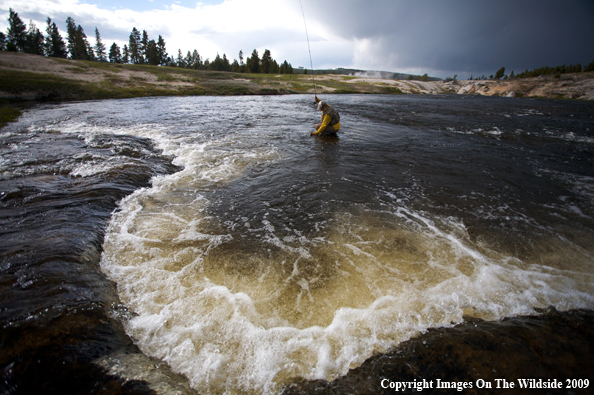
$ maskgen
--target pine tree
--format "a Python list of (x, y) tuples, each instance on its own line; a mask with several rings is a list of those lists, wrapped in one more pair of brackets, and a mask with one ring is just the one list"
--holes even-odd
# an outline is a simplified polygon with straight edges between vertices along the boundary
[(139, 63), (143, 64), (147, 63), (148, 59), (148, 55), (147, 54), (149, 41), (148, 37), (148, 33), (144, 30), (143, 29), (142, 38), (139, 42), (139, 52), (140, 56)]
[(26, 37), (25, 52), (40, 55), (45, 55), (45, 39), (43, 35), (35, 25), (32, 20), (30, 20), (29, 29), (28, 29)]
[(192, 60), (194, 63), (194, 69), (196, 70), (204, 68), (204, 66), (202, 63), (202, 59), (200, 56), (200, 55), (197, 50), (193, 50), (195, 51), (192, 54)]
[(114, 63), (122, 63), (122, 56), (120, 51), (120, 47), (114, 42), (110, 48), (109, 55), (109, 62)]
[(503, 78), (505, 71), (505, 67), (501, 67), (496, 73), (494, 77), (494, 78), (498, 80), (502, 78)]
[(146, 52), (146, 60), (149, 65), (159, 65), (161, 60), (160, 59), (159, 54), (157, 49), (157, 45), (154, 40), (150, 40), (147, 45)]
[(243, 53), (241, 49), (239, 52), (239, 71), (243, 73), (244, 71), (245, 73), (245, 67)]
[(9, 10), (9, 17), (8, 19), (9, 25), (7, 33), (7, 49), (10, 51), (18, 51), (22, 52), (25, 48), (27, 40), (27, 29), (23, 21), (19, 18), (18, 13), (14, 12), (11, 7)]
[(82, 60), (94, 60), (94, 54), (92, 48), (87, 39), (87, 37), (81, 25), (78, 24), (76, 32), (76, 44), (77, 50), (80, 55)]
[(95, 50), (96, 60), (102, 62), (107, 62), (106, 52), (106, 48), (104, 44), (102, 42), (99, 31), (98, 30), (96, 26), (95, 33), (96, 39)]
[(234, 72), (240, 72), (241, 69), (238, 61), (236, 60), (238, 59), (234, 59), (233, 63), (231, 65), (231, 71)]
[(188, 51), (185, 58), (183, 62), (186, 68), (193, 68), (194, 64), (191, 52), (189, 51)]
[(259, 55), (256, 49), (254, 49), (250, 58), (247, 59), (246, 64), (248, 72), (253, 73), (259, 73), (260, 71), (260, 60)]
[(48, 57), (67, 58), (67, 48), (65, 43), (59, 32), (55, 22), (52, 22), (48, 16), (47, 21), (46, 33), (47, 33), (45, 45), (46, 49), (46, 53)]
[(231, 65), (227, 57), (226, 58), (226, 54), (223, 54), (222, 63), (224, 72), (225, 71), (231, 71)]
[(279, 70), (281, 74), (293, 74), (293, 69), (291, 65), (285, 60), (280, 67), (280, 70)]
[(278, 74), (280, 70), (280, 67), (276, 60), (272, 59), (271, 72), (271, 73)]
[(6, 35), (5, 37), (4, 33), (0, 32), (0, 51), (5, 51), (6, 49)]
[(129, 42), (128, 47), (130, 59), (130, 63), (137, 64), (141, 63), (142, 57), (141, 59), (140, 44), (141, 39), (140, 37), (140, 33), (134, 26), (129, 37)]
[(77, 59), (77, 57), (75, 53), (76, 33), (76, 25), (74, 20), (70, 17), (69, 16), (66, 20), (67, 32), (67, 39), (68, 43), (67, 48), (71, 59)]
[(185, 67), (185, 66), (182, 54), (181, 49), (178, 49), (177, 66), (180, 67)]
[(80, 60), (90, 60), (95, 59), (83, 28), (80, 25), (76, 26), (75, 21), (69, 16), (66, 21), (67, 29), (68, 50), (70, 54), (71, 59)]
[(167, 64), (168, 60), (168, 55), (166, 49), (166, 45), (164, 40), (161, 35), (159, 35), (157, 43), (157, 52), (159, 60), (159, 65), (163, 65)]
[(260, 64), (260, 72), (263, 73), (267, 74), (271, 73), (272, 61), (271, 54), (269, 50), (265, 48)]
[(212, 70), (219, 71), (223, 71), (222, 66), (222, 60), (218, 52), (215, 58), (210, 64), (210, 69)]
[(122, 52), (122, 62), (123, 64), (127, 64), (130, 63), (130, 59), (129, 52), (127, 45), (124, 45)]

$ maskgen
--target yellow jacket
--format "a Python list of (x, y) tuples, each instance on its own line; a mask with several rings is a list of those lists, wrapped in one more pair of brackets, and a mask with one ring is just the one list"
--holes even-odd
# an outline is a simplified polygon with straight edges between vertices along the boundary
[[(336, 111), (329, 105), (327, 105), (327, 108), (322, 115), (322, 123), (318, 130), (312, 134), (317, 135), (318, 135), (322, 133), (332, 121), (332, 116), (330, 114), (335, 113), (338, 120), (340, 116), (338, 116)], [(337, 131), (341, 128), (340, 122), (338, 122), (331, 126), (336, 130)]]

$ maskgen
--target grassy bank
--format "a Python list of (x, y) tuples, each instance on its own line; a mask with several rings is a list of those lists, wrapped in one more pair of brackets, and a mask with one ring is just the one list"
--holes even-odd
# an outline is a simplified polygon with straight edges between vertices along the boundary
[(143, 65), (128, 65), (50, 58), (34, 55), (18, 53), (0, 52), (0, 103), (11, 103), (27, 101), (60, 101), (157, 96), (218, 95), (265, 95), (311, 93), (380, 93), (396, 94), (402, 93), (399, 89), (379, 84), (371, 84), (367, 82), (358, 82), (352, 77), (339, 75), (314, 77), (302, 74), (284, 75), (239, 73), (185, 69), (181, 68)]
[(0, 107), (0, 128), (6, 126), (9, 122), (13, 122), (17, 120), (20, 116), (22, 113), (19, 109), (7, 107)]

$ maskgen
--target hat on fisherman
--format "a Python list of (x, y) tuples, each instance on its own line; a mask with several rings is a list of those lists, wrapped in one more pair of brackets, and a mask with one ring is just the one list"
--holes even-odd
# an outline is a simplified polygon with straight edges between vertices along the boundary
[(320, 110), (321, 111), (323, 107), (327, 105), (328, 104), (324, 101), (320, 101), (318, 104), (318, 108), (317, 106), (318, 110)]

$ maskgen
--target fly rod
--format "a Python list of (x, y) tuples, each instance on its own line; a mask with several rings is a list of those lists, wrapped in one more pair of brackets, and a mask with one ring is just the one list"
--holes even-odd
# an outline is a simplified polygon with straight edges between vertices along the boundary
[(314, 93), (316, 101), (317, 102), (318, 101), (317, 96), (317, 89), (316, 87), (314, 74), (313, 65), (309, 40), (307, 29), (306, 21), (305, 17), (301, 0), (299, 0), (302, 12), (304, 23), (306, 35), (310, 60), (310, 64), (312, 73), (312, 80), (314, 88)]

